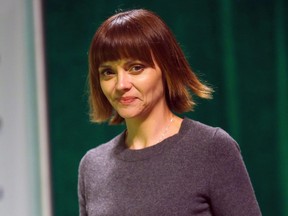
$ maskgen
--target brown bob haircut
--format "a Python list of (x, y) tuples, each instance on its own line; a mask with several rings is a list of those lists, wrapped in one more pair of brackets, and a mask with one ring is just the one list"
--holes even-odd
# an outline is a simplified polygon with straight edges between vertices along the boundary
[(124, 120), (113, 108), (103, 93), (100, 85), (100, 81), (98, 69), (103, 62), (109, 61), (113, 61), (125, 58), (133, 59), (142, 61), (154, 67), (154, 58), (162, 72), (166, 101), (172, 112), (181, 113), (193, 110), (195, 103), (192, 98), (190, 92), (202, 98), (208, 99), (211, 98), (212, 89), (200, 81), (192, 70), (173, 34), (168, 27), (159, 16), (150, 11), (142, 9), (128, 10), (130, 11), (119, 12), (106, 20), (102, 24), (98, 29), (93, 37), (89, 52), (89, 93), (90, 115), (91, 121), (100, 123), (109, 120), (109, 124), (119, 124)]

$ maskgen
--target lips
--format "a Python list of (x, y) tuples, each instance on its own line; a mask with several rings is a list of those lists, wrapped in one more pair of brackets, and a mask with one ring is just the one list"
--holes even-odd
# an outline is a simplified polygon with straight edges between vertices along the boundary
[(118, 100), (121, 104), (126, 105), (128, 105), (134, 102), (137, 98), (135, 97), (130, 96), (126, 96), (124, 97), (120, 97)]

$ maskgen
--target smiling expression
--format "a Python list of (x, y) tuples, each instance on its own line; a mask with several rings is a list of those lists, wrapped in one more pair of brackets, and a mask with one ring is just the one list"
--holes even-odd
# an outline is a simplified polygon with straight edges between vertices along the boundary
[(149, 65), (141, 61), (128, 59), (121, 59), (116, 61), (110, 61), (102, 63), (99, 68), (100, 83), (102, 91), (110, 103), (118, 114), (125, 119), (141, 117), (144, 117), (153, 111), (162, 110), (163, 106), (167, 106), (166, 104), (161, 71), (157, 64), (154, 61), (154, 66)]

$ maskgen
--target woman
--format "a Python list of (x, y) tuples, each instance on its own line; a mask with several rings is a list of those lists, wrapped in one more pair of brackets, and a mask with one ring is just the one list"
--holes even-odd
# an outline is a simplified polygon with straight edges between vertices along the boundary
[(108, 120), (112, 124), (118, 124), (124, 121), (128, 129), (108, 142), (88, 152), (82, 159), (79, 169), (79, 180), (78, 191), (81, 216), (112, 215), (136, 216), (143, 215), (148, 216), (191, 215), (254, 216), (261, 215), (250, 181), (237, 144), (226, 132), (219, 128), (214, 128), (187, 118), (182, 119), (174, 114), (188, 111), (193, 108), (194, 102), (188, 91), (202, 98), (211, 98), (212, 89), (200, 81), (191, 69), (172, 33), (163, 21), (155, 14), (147, 10), (139, 9), (119, 13), (107, 19), (99, 28), (95, 34), (91, 44), (89, 55), (90, 106), (92, 122), (103, 122)]

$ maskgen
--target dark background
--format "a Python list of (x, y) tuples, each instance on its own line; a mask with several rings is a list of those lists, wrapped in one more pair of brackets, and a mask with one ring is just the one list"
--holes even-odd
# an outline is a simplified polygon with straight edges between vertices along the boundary
[(89, 122), (87, 100), (87, 53), (93, 34), (102, 21), (119, 9), (145, 8), (153, 11), (160, 15), (171, 28), (187, 56), (192, 67), (200, 77), (212, 85), (215, 90), (214, 99), (209, 101), (199, 100), (195, 111), (185, 115), (213, 126), (219, 126), (226, 130), (238, 141), (258, 199), (263, 215), (280, 216), (288, 216), (288, 146), (288, 108), (287, 33), (288, 11), (287, 1), (281, 0), (212, 0), (168, 1), (160, 0), (156, 1), (102, 0), (47, 0), (43, 2), (49, 109), (53, 199), (54, 211), (54, 216), (67, 216), (78, 215), (77, 186), (77, 176), (79, 161), (86, 151), (108, 140), (121, 131), (123, 126), (96, 125)]

